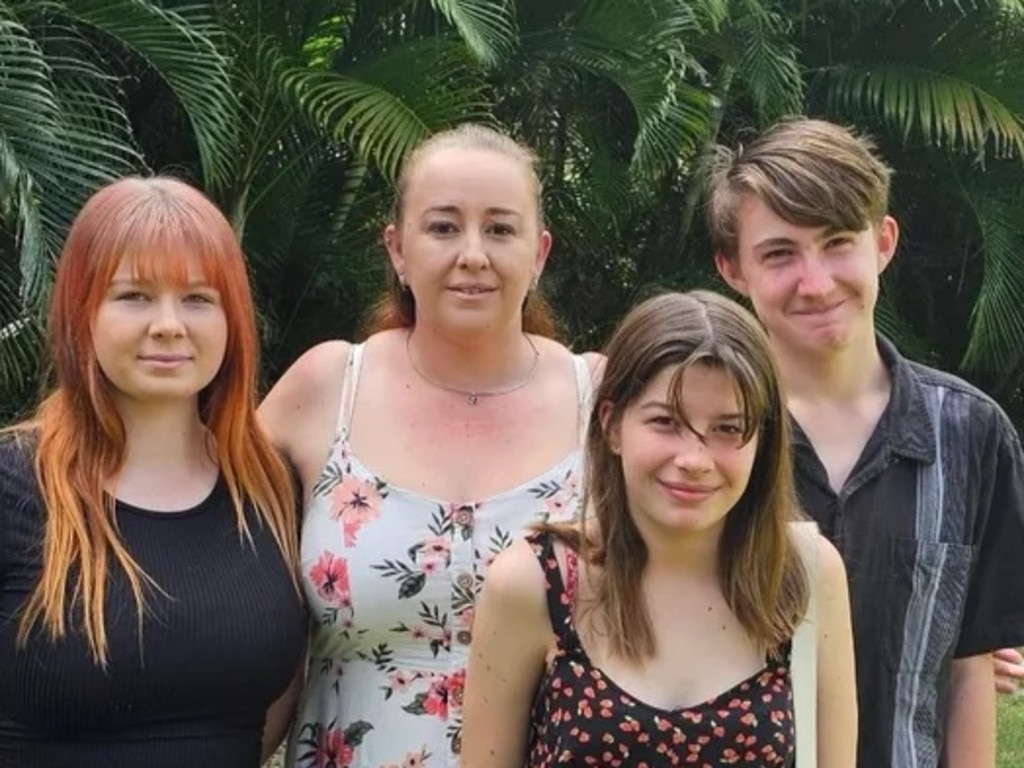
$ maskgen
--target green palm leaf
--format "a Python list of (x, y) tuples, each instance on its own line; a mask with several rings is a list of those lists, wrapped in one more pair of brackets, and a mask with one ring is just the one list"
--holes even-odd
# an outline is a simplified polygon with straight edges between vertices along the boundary
[(231, 81), (229, 63), (222, 50), (224, 43), (223, 33), (206, 6), (185, 6), (172, 11), (143, 0), (69, 0), (66, 4), (69, 17), (81, 24), (94, 27), (141, 57), (163, 78), (180, 102), (193, 127), (207, 184), (216, 187), (227, 183), (232, 176), (237, 135), (237, 106)]
[(1024, 358), (1021, 341), (1024, 337), (1024, 193), (1004, 198), (992, 194), (992, 190), (973, 188), (965, 190), (964, 196), (977, 218), (985, 248), (984, 270), (981, 287), (972, 312), (970, 342), (961, 363), (966, 368), (991, 373), (1005, 372), (1018, 367)]
[(373, 58), (359, 62), (343, 73), (295, 68), (287, 73), (286, 80), (300, 104), (315, 124), (324, 126), (337, 141), (347, 143), (365, 161), (376, 165), (389, 179), (395, 176), (402, 157), (427, 135), (441, 126), (470, 119), (486, 119), (488, 104), (484, 98), (482, 84), (473, 77), (462, 44), (442, 38), (428, 38), (402, 44)]
[(512, 50), (515, 40), (515, 4), (509, 0), (431, 0), (431, 5), (449, 21), (478, 60), (486, 66), (497, 66)]

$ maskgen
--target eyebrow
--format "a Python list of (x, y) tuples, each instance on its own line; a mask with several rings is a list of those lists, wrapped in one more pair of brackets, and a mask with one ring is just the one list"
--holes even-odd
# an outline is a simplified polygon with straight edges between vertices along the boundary
[[(771, 237), (758, 242), (753, 245), (753, 250), (762, 250), (768, 248), (791, 246), (796, 244), (795, 239), (784, 237)], [(819, 236), (814, 237), (818, 242), (829, 239), (840, 234), (853, 234), (852, 230), (836, 227), (829, 226), (822, 231)]]
[[(515, 210), (499, 207), (489, 207), (484, 212), (489, 215), (508, 216), (522, 217), (521, 213)], [(452, 205), (441, 205), (439, 206), (431, 206), (425, 212), (425, 214), (434, 213), (459, 214), (460, 210), (458, 206)]]
[[(658, 400), (650, 400), (643, 403), (639, 406), (639, 410), (662, 411), (673, 411), (672, 406), (668, 403)], [(719, 414), (716, 418), (723, 420), (743, 420), (744, 415), (740, 413)]]
[[(112, 278), (109, 284), (114, 287), (119, 286), (152, 286), (159, 283), (155, 281), (130, 278)], [(190, 289), (195, 288), (213, 288), (212, 284), (204, 280), (200, 281), (193, 281), (186, 284), (185, 287)]]

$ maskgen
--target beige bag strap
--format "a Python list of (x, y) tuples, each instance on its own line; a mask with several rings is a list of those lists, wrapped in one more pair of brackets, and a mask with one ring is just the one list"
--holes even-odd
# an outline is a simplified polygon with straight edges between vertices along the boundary
[(794, 703), (794, 713), (797, 765), (801, 768), (816, 768), (817, 756), (817, 634), (818, 528), (816, 523), (809, 521), (793, 523), (794, 537), (808, 576), (810, 590), (807, 612), (795, 632), (792, 640), (790, 672)]

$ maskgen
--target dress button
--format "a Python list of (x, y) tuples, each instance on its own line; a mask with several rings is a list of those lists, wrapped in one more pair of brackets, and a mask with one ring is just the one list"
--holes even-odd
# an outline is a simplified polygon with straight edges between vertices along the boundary
[(461, 572), (456, 579), (456, 584), (461, 588), (465, 590), (472, 588), (474, 581), (473, 576), (467, 572)]
[(464, 645), (470, 645), (472, 638), (471, 632), (466, 630), (461, 630), (456, 633), (456, 639), (458, 643)]
[(455, 736), (452, 740), (451, 749), (453, 753), (457, 755), (461, 753), (461, 736)]
[(461, 527), (471, 527), (473, 520), (473, 508), (468, 505), (463, 505), (457, 509), (454, 516), (454, 520), (457, 525)]

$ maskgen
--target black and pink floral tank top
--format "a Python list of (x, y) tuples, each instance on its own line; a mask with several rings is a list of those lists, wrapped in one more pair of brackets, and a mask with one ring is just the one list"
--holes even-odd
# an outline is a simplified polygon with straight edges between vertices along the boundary
[(527, 768), (546, 768), (550, 766), (601, 766), (605, 768), (660, 768), (668, 766), (770, 768), (794, 765), (794, 722), (788, 665), (771, 663), (756, 674), (710, 700), (692, 707), (668, 710), (647, 705), (620, 688), (590, 661), (580, 642), (571, 614), (571, 600), (564, 582), (549, 534), (536, 534), (528, 537), (545, 572), (549, 615), (557, 637), (557, 651), (539, 687), (532, 711)]

